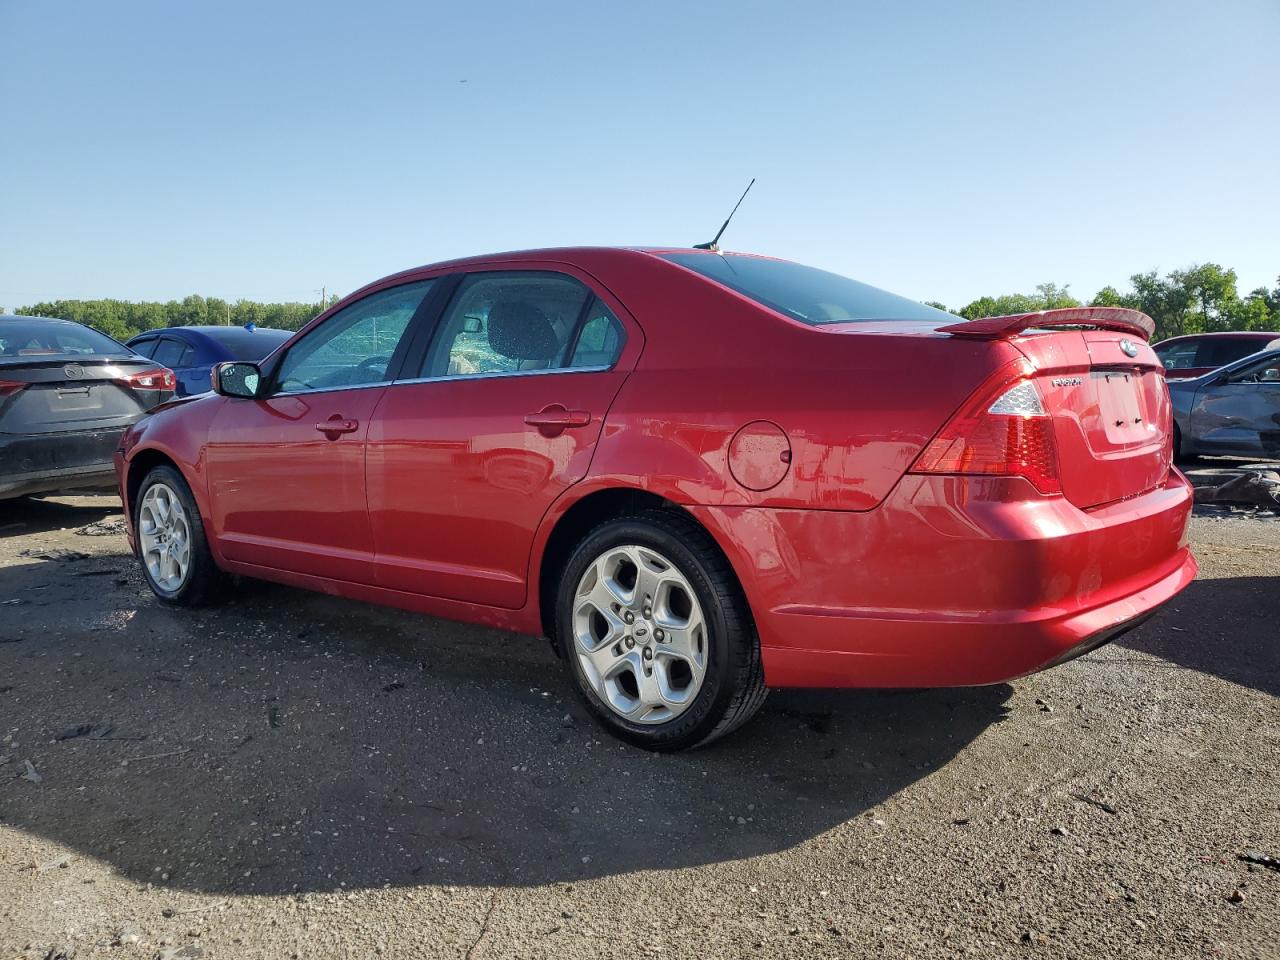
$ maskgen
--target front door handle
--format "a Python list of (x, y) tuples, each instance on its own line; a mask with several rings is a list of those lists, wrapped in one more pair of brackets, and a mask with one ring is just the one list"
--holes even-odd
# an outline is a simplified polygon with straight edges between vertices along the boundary
[(551, 404), (536, 413), (526, 415), (524, 419), (527, 425), (535, 427), (546, 436), (557, 436), (566, 429), (586, 426), (590, 424), (592, 418), (589, 411), (579, 410), (570, 410), (559, 404)]
[(334, 415), (329, 420), (315, 424), (316, 430), (325, 434), (328, 439), (335, 440), (341, 435), (355, 432), (360, 424), (355, 420), (345, 419), (338, 415)]

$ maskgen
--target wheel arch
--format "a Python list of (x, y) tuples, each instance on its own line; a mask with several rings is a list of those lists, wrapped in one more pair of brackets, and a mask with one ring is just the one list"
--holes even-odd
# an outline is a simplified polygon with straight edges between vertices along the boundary
[(538, 604), (538, 622), (558, 655), (562, 655), (554, 634), (555, 595), (559, 584), (559, 573), (575, 548), (590, 531), (607, 520), (652, 509), (671, 510), (684, 515), (705, 532), (742, 587), (741, 576), (714, 531), (684, 506), (650, 491), (628, 486), (605, 486), (584, 494), (565, 507), (550, 523), (535, 567), (537, 578), (533, 594)]
[(133, 454), (127, 465), (125, 488), (126, 497), (124, 508), (131, 522), (135, 521), (134, 512), (138, 494), (143, 481), (150, 471), (159, 466), (169, 466), (182, 474), (183, 472), (177, 462), (172, 456), (157, 448), (147, 448)]
[[(185, 480), (199, 511), (208, 536), (210, 526), (209, 507), (198, 468), (194, 477), (191, 470), (184, 468), (183, 457), (163, 446), (156, 445), (134, 450), (125, 464), (124, 493), (126, 498), (123, 505), (131, 527), (135, 521), (134, 511), (138, 493), (145, 478), (151, 470), (158, 466), (167, 466), (172, 468)], [(210, 550), (220, 559), (220, 555), (215, 539), (209, 536)]]

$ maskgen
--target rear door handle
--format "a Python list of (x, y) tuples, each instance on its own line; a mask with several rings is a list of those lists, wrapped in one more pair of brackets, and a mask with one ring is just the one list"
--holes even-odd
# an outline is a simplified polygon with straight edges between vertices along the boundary
[(328, 439), (335, 440), (339, 435), (356, 432), (360, 424), (356, 420), (344, 419), (336, 415), (328, 420), (315, 425), (316, 430), (325, 434)]
[(589, 425), (592, 419), (589, 411), (579, 410), (570, 410), (559, 404), (552, 404), (535, 413), (526, 415), (524, 419), (526, 424), (537, 428), (546, 435), (554, 437), (568, 428), (583, 427)]

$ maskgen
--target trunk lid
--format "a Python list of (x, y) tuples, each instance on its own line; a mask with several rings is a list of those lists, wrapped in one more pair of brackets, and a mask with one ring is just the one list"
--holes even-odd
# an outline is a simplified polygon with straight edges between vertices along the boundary
[(68, 431), (102, 429), (127, 425), (152, 406), (170, 397), (171, 391), (135, 388), (126, 383), (129, 376), (156, 369), (156, 363), (142, 358), (116, 358), (82, 357), (73, 361), (28, 359), (0, 364), (0, 433), (19, 434), (50, 434)]
[[(1074, 308), (1070, 310), (954, 325), (945, 332), (1007, 339), (1035, 366), (1033, 377), (1053, 422), (1058, 468), (1064, 497), (1080, 508), (1090, 508), (1135, 496), (1157, 487), (1167, 479), (1171, 464), (1171, 407), (1161, 365), (1145, 336), (1149, 319), (1133, 311), (1118, 311), (1099, 308)], [(979, 332), (967, 328), (987, 323), (990, 330)]]

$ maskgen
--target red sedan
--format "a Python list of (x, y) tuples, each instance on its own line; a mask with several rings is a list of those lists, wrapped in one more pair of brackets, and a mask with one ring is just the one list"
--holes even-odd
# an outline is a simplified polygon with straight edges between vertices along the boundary
[(1124, 309), (1086, 308), (970, 322), (831, 273), (775, 259), (698, 250), (577, 248), (501, 254), (422, 267), (372, 283), (327, 311), (261, 363), (220, 364), (212, 393), (166, 404), (129, 431), (116, 460), (133, 543), (154, 593), (167, 604), (213, 601), (234, 573), (551, 638), (588, 706), (618, 736), (655, 750), (704, 744), (747, 721), (771, 687), (908, 687), (992, 684), (1058, 664), (1120, 636), (1185, 587), (1197, 570), (1185, 540), (1192, 490), (1170, 463), (1170, 404), (1145, 315)]

